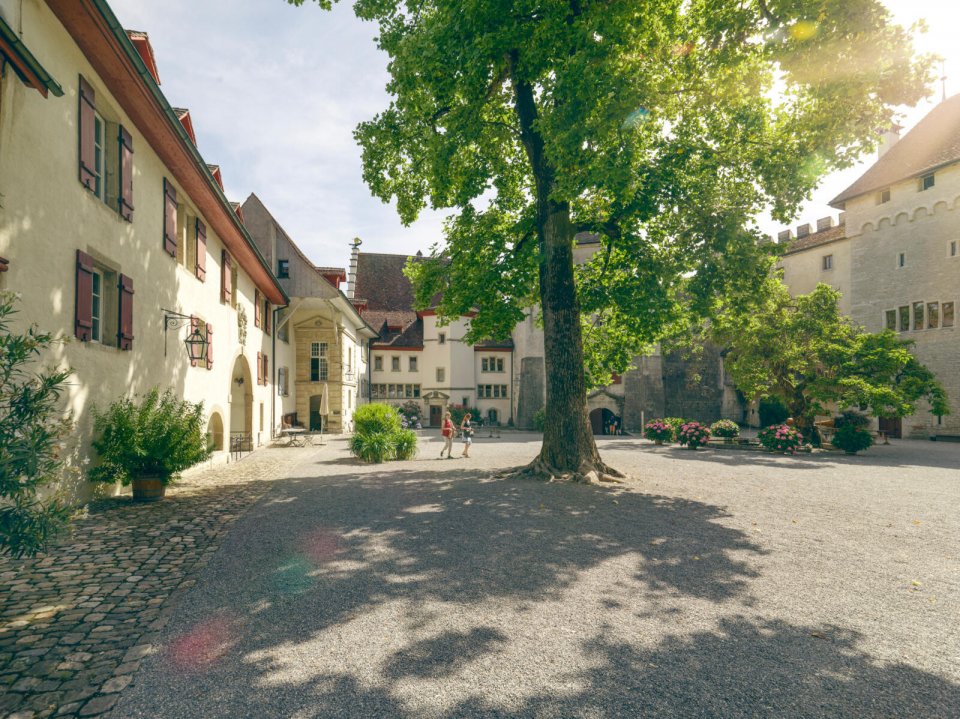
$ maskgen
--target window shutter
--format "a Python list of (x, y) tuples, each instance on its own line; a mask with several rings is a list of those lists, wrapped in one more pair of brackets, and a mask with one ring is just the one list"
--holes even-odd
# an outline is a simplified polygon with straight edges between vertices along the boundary
[(93, 262), (92, 257), (77, 249), (76, 256), (76, 289), (75, 312), (75, 336), (81, 341), (87, 341), (91, 340), (92, 324)]
[(132, 279), (122, 274), (119, 277), (119, 304), (118, 345), (119, 349), (127, 351), (132, 350), (132, 343), (134, 338), (133, 329), (133, 298), (134, 292)]
[(204, 223), (198, 218), (196, 221), (196, 261), (195, 274), (200, 281), (205, 281), (206, 269), (206, 229)]
[(168, 180), (164, 179), (165, 206), (164, 213), (164, 251), (168, 253), (171, 257), (176, 257), (177, 251), (177, 192), (175, 188)]
[(271, 314), (272, 316), (271, 306), (268, 301), (265, 301), (264, 306), (264, 317), (263, 321), (264, 331), (269, 335), (271, 331)]
[(206, 366), (208, 370), (212, 369), (213, 365), (212, 350), (212, 325), (208, 323), (206, 324), (207, 342), (208, 342), (206, 360)]
[(255, 327), (261, 327), (261, 303), (259, 290), (255, 289), (255, 318), (254, 316), (255, 323)]
[(269, 358), (265, 353), (263, 356), (263, 385), (266, 386), (270, 384), (269, 363)]
[(263, 385), (263, 356), (261, 352), (257, 352), (257, 381), (258, 385)]
[(119, 146), (120, 162), (119, 171), (120, 179), (119, 183), (120, 191), (118, 201), (118, 211), (125, 220), (132, 221), (134, 207), (133, 202), (133, 139), (131, 134), (121, 125), (119, 131)]
[[(191, 315), (190, 320), (190, 334), (192, 334), (200, 329), (201, 323), (199, 318)], [(191, 366), (197, 367), (198, 361), (191, 359)]]
[(91, 191), (96, 191), (95, 142), (95, 92), (86, 80), (81, 76), (79, 80), (79, 178), (82, 184)]
[(221, 299), (223, 303), (230, 304), (232, 299), (231, 261), (228, 251), (222, 250), (221, 277)]

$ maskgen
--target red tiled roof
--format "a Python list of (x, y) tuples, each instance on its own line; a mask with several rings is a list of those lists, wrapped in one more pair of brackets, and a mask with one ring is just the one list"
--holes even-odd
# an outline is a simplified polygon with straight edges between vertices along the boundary
[(789, 243), (784, 254), (789, 255), (834, 242), (846, 238), (845, 229), (845, 225), (841, 224), (824, 230), (813, 233), (802, 238), (798, 238)]
[(939, 167), (960, 161), (960, 93), (940, 103), (929, 113), (903, 138), (895, 144), (855, 182), (831, 201), (830, 205), (842, 209), (846, 201), (869, 192), (881, 190), (897, 182), (929, 173)]

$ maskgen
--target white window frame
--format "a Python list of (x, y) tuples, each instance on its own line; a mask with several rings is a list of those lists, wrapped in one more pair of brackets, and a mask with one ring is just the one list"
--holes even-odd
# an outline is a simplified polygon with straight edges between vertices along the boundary
[(95, 268), (92, 270), (91, 289), (91, 341), (102, 344), (105, 277), (101, 270)]
[(436, 381), (439, 383), (445, 382), (445, 367), (436, 367)]
[(391, 372), (400, 372), (401, 370), (400, 355), (391, 356)]
[(373, 371), (383, 371), (383, 355), (374, 355), (374, 362)]
[(102, 201), (106, 202), (106, 134), (107, 124), (103, 117), (96, 109), (94, 112), (94, 159), (95, 189), (94, 194)]
[[(919, 180), (920, 187), (919, 191), (925, 191), (935, 187), (935, 173), (930, 173), (920, 177)], [(930, 181), (929, 186), (927, 183), (928, 178)]]
[[(311, 382), (317, 382), (328, 381), (329, 375), (329, 364), (327, 356), (328, 347), (328, 343), (316, 341), (318, 342), (311, 342), (310, 357), (311, 361), (310, 372)], [(317, 379), (313, 378), (313, 360), (317, 359)]]
[(408, 359), (408, 371), (413, 372), (418, 372), (418, 358), (412, 354)]
[(833, 268), (833, 254), (828, 254), (823, 256), (822, 257), (822, 271), (831, 271)]

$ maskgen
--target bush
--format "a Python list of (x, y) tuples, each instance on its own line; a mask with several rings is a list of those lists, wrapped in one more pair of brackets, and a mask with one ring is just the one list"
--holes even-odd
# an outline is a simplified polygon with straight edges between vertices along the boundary
[(729, 439), (737, 438), (740, 434), (740, 428), (738, 424), (728, 419), (722, 419), (713, 423), (710, 427), (711, 432), (714, 436)]
[(761, 427), (767, 427), (773, 425), (780, 425), (784, 423), (789, 416), (789, 411), (785, 404), (778, 397), (765, 397), (760, 399), (758, 411), (759, 415), (759, 422)]
[(870, 418), (865, 414), (852, 410), (846, 410), (834, 418), (834, 427), (837, 429), (847, 426), (866, 428), (870, 423)]
[(415, 456), (417, 449), (417, 436), (412, 430), (402, 428), (400, 412), (392, 406), (381, 403), (373, 403), (360, 406), (354, 414), (354, 433), (349, 442), (349, 448), (352, 454), (365, 462), (378, 463), (394, 459), (405, 460)]
[(674, 436), (674, 428), (661, 419), (655, 419), (647, 423), (644, 427), (643, 433), (645, 438), (651, 441), (669, 442), (673, 440)]
[(851, 454), (855, 454), (860, 451), (867, 449), (875, 443), (871, 432), (862, 427), (846, 424), (837, 430), (832, 439), (832, 444), (839, 449)]
[(698, 422), (693, 421), (683, 424), (680, 428), (678, 434), (678, 442), (682, 445), (694, 450), (698, 447), (707, 445), (710, 437), (710, 429)]
[(447, 411), (451, 412), (451, 419), (458, 428), (467, 412), (471, 414), (471, 418), (473, 425), (482, 422), (482, 416), (478, 409), (463, 405), (454, 404), (448, 406)]
[(45, 486), (55, 481), (64, 467), (59, 455), (60, 441), (69, 431), (71, 422), (57, 408), (71, 370), (41, 368), (34, 364), (56, 340), (49, 334), (31, 328), (22, 333), (10, 333), (8, 317), (14, 313), (15, 294), (0, 291), (0, 555), (33, 556), (44, 550), (53, 535), (65, 527), (70, 511), (65, 504), (54, 496), (40, 501)]
[(92, 443), (102, 462), (88, 473), (92, 481), (128, 484), (136, 477), (157, 476), (166, 484), (179, 477), (182, 471), (208, 458), (210, 450), (204, 428), (203, 405), (180, 399), (169, 389), (162, 393), (155, 387), (138, 402), (130, 398), (122, 398), (113, 402), (104, 413), (94, 409), (94, 432), (98, 435)]
[(798, 449), (803, 446), (804, 442), (802, 434), (797, 430), (785, 424), (780, 424), (767, 427), (761, 430), (758, 435), (759, 440), (762, 446), (771, 451), (784, 453), (795, 454)]
[(541, 408), (534, 414), (533, 419), (533, 424), (536, 431), (543, 432), (545, 428), (545, 414), (546, 416), (545, 408)]
[(683, 418), (673, 417), (669, 417), (662, 420), (665, 423), (671, 427), (673, 431), (673, 439), (676, 441), (679, 437), (680, 428), (687, 423), (687, 420)]

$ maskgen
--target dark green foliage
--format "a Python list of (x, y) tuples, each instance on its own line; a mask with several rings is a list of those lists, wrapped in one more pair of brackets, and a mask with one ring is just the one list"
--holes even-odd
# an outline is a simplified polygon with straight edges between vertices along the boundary
[(535, 431), (543, 432), (545, 427), (546, 417), (546, 411), (544, 407), (535, 412), (532, 419)]
[(689, 421), (687, 419), (676, 417), (663, 418), (663, 422), (672, 428), (673, 434), (673, 439), (675, 442), (678, 438), (681, 427)]
[(764, 397), (760, 399), (758, 409), (760, 428), (783, 424), (789, 416), (789, 410), (782, 400), (777, 397)]
[(848, 453), (855, 454), (870, 447), (874, 444), (873, 436), (868, 430), (863, 427), (849, 424), (845, 424), (836, 431), (831, 441), (834, 446)]
[(713, 436), (728, 439), (737, 438), (740, 434), (740, 428), (737, 423), (727, 419), (722, 419), (713, 423), (710, 427), (711, 432)]
[(136, 477), (158, 476), (168, 483), (179, 477), (182, 471), (208, 458), (210, 451), (204, 429), (203, 405), (180, 399), (169, 389), (161, 393), (157, 387), (149, 391), (139, 400), (124, 397), (113, 402), (105, 412), (94, 410), (94, 430), (97, 436), (92, 445), (100, 457), (100, 464), (89, 472), (91, 481), (128, 484)]
[(834, 427), (837, 429), (847, 426), (866, 428), (870, 423), (870, 418), (865, 414), (852, 410), (844, 410), (841, 414), (834, 418)]
[(480, 411), (477, 409), (462, 405), (455, 404), (447, 406), (447, 410), (451, 413), (451, 419), (458, 428), (467, 412), (471, 414), (471, 421), (473, 424), (477, 424), (481, 417)]
[(354, 434), (349, 441), (349, 448), (352, 454), (365, 462), (378, 463), (394, 459), (401, 460), (411, 459), (417, 452), (417, 436), (412, 430), (402, 429), (400, 411), (395, 407), (382, 403), (372, 403), (360, 406), (353, 415), (354, 427)]
[(54, 534), (63, 528), (69, 515), (69, 509), (57, 498), (37, 499), (43, 487), (57, 479), (64, 465), (58, 455), (60, 441), (70, 429), (70, 423), (57, 409), (65, 383), (72, 371), (34, 366), (45, 350), (57, 340), (33, 327), (22, 333), (10, 332), (10, 317), (14, 312), (15, 297), (11, 292), (0, 293), (0, 555), (32, 556), (43, 550)]

